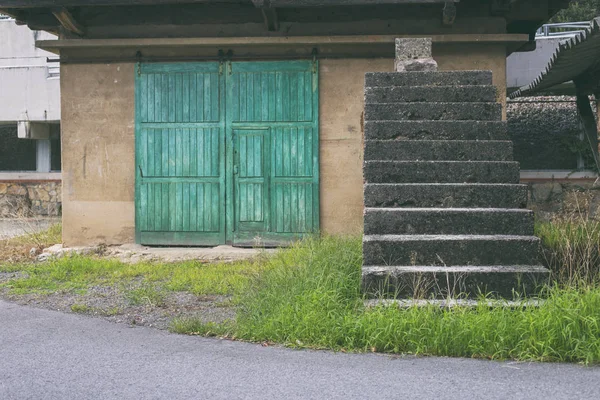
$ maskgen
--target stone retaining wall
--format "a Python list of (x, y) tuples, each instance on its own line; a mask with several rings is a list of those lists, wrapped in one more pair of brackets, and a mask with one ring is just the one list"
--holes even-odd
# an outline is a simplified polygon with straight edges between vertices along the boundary
[(41, 216), (60, 216), (62, 207), (62, 185), (60, 181), (0, 181), (0, 218), (30, 217)]
[(600, 182), (595, 182), (592, 180), (575, 180), (572, 181), (523, 182), (528, 185), (528, 207), (536, 212), (536, 219), (547, 220), (557, 213), (575, 214), (582, 214), (593, 217), (600, 217)]

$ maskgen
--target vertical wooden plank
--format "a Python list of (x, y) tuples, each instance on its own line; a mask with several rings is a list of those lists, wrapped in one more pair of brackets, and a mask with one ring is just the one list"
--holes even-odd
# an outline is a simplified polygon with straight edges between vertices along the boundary
[(216, 184), (212, 184), (212, 197), (211, 201), (212, 207), (212, 221), (213, 225), (211, 231), (218, 232), (220, 228), (220, 218), (219, 214), (220, 208), (220, 201), (219, 194), (220, 196), (219, 184), (215, 183)]
[(175, 176), (180, 177), (183, 175), (182, 166), (183, 168), (183, 162), (182, 164), (183, 158), (182, 156), (183, 152), (183, 140), (182, 129), (174, 129), (175, 141), (175, 153), (173, 157), (173, 161), (175, 165)]
[(305, 111), (305, 73), (298, 73), (298, 77), (297, 94), (298, 98), (297, 102), (298, 106), (298, 121), (307, 121)]
[(262, 95), (261, 78), (261, 74), (262, 73), (258, 72), (253, 73), (254, 87), (254, 100), (253, 104), (254, 108), (253, 117), (253, 121), (257, 121), (257, 122), (262, 120), (261, 116), (262, 112)]
[(197, 95), (196, 100), (197, 106), (196, 104), (197, 120), (198, 122), (202, 122), (206, 121), (205, 117), (204, 106), (205, 93), (204, 92), (204, 74), (200, 73), (196, 73), (197, 85)]
[(307, 189), (305, 193), (305, 200), (306, 206), (305, 210), (306, 212), (307, 232), (313, 232), (315, 229), (313, 214), (314, 213), (313, 208), (314, 207), (313, 200), (314, 197), (312, 185), (308, 186), (307, 184)]
[(197, 231), (206, 231), (205, 225), (205, 221), (206, 213), (204, 206), (205, 191), (204, 189), (207, 184), (199, 183), (197, 190), (198, 190), (197, 195)]
[(298, 215), (299, 211), (298, 206), (298, 189), (299, 183), (291, 183), (290, 186), (290, 232), (299, 232), (298, 227)]
[(260, 75), (261, 100), (261, 104), (260, 121), (269, 121), (269, 96), (268, 77), (268, 73), (262, 72)]
[(139, 186), (140, 192), (139, 194), (140, 208), (142, 211), (139, 216), (138, 221), (140, 225), (140, 231), (147, 231), (148, 209), (148, 203), (147, 184), (143, 183)]
[(306, 225), (306, 203), (305, 199), (306, 195), (306, 185), (302, 184), (298, 186), (298, 232), (307, 232)]
[(162, 176), (162, 129), (154, 129), (154, 146), (151, 150), (154, 154), (154, 176)]
[(246, 153), (247, 151), (247, 139), (246, 135), (238, 135), (238, 150), (239, 154), (238, 169), (238, 175), (241, 177), (247, 177), (246, 165), (246, 161), (247, 157)]
[(154, 147), (154, 140), (156, 129), (143, 129), (143, 136), (141, 141), (142, 149), (141, 148), (142, 156), (141, 165), (144, 176), (151, 177), (156, 176), (155, 169), (155, 164), (154, 160), (155, 156)]
[(182, 167), (182, 176), (186, 177), (190, 177), (190, 136), (189, 129), (185, 128), (181, 130), (182, 140), (182, 161), (181, 159)]
[(284, 223), (284, 216), (286, 211), (284, 207), (284, 184), (277, 184), (275, 189), (276, 191), (277, 216), (276, 221), (277, 219), (277, 232), (285, 232)]
[(176, 76), (173, 74), (168, 74), (168, 92), (169, 100), (168, 117), (167, 122), (176, 122), (176, 87), (175, 89), (176, 83)]
[(254, 107), (253, 103), (254, 97), (254, 86), (253, 73), (246, 73), (247, 78), (246, 81), (247, 85), (247, 89), (246, 94), (247, 98), (246, 103), (246, 113), (247, 121), (254, 121)]
[(205, 220), (204, 223), (206, 231), (212, 231), (212, 207), (214, 206), (212, 203), (212, 184), (208, 182), (205, 186), (204, 211)]
[(290, 219), (291, 215), (290, 192), (290, 184), (286, 183), (282, 185), (284, 189), (283, 192), (283, 203), (284, 201), (283, 208), (284, 213), (283, 220), (284, 224), (283, 231), (286, 232), (291, 232)]
[(211, 83), (211, 121), (215, 122), (220, 120), (220, 107), (221, 101), (220, 103), (219, 81), (219, 77), (217, 73), (210, 73)]
[(313, 76), (312, 72), (305, 72), (305, 84), (304, 89), (305, 93), (304, 97), (305, 101), (305, 115), (306, 121), (313, 121), (313, 93), (312, 89), (313, 85)]
[(211, 97), (212, 91), (211, 84), (211, 80), (210, 73), (205, 73), (203, 79), (204, 77), (204, 99), (203, 103), (204, 107), (204, 121), (212, 121), (211, 109), (213, 105), (213, 100)]
[(177, 184), (172, 181), (169, 185), (169, 195), (168, 193), (169, 199), (169, 231), (176, 231), (177, 227), (176, 225), (177, 207)]
[(183, 201), (182, 210), (182, 230), (187, 232), (190, 231), (190, 184), (186, 182), (182, 184), (182, 203)]
[(169, 122), (169, 79), (168, 75), (163, 73), (161, 76), (161, 110), (162, 108), (161, 122)]
[(305, 128), (305, 144), (304, 149), (305, 153), (304, 157), (305, 161), (305, 176), (313, 176), (313, 128)]
[(190, 85), (189, 87), (190, 81), (190, 74), (186, 72), (182, 74), (182, 117), (181, 122), (190, 122)]
[(197, 75), (194, 73), (189, 73), (189, 104), (190, 122), (198, 122), (197, 113), (197, 96), (198, 98), (197, 91)]
[(169, 129), (162, 129), (161, 142), (162, 140), (162, 149), (161, 153), (162, 163), (162, 176), (164, 177), (169, 176)]
[(161, 231), (162, 229), (162, 185), (159, 183), (153, 184), (154, 200), (154, 204), (155, 208), (154, 213), (154, 222), (153, 231)]
[(153, 122), (160, 122), (162, 119), (162, 76), (159, 74), (154, 74), (154, 117)]
[(269, 114), (268, 121), (276, 121), (276, 108), (277, 108), (276, 104), (277, 100), (276, 87), (276, 73), (272, 72), (268, 72), (268, 85), (269, 101), (268, 105), (269, 109)]
[(298, 93), (299, 84), (298, 75), (301, 73), (294, 72), (290, 72), (289, 75), (290, 79), (289, 88), (289, 108), (290, 112), (289, 116), (289, 120), (295, 122), (299, 120), (298, 115), (298, 98), (297, 91)]
[(281, 73), (283, 77), (282, 84), (282, 89), (283, 111), (282, 115), (283, 121), (291, 121), (290, 114), (290, 110), (291, 106), (290, 101), (290, 72)]
[(298, 169), (298, 159), (297, 155), (298, 151), (298, 127), (291, 127), (290, 130), (290, 176), (299, 176)]
[(205, 137), (207, 129), (197, 129), (197, 172), (198, 176), (206, 176), (204, 169), (205, 151)]
[(238, 75), (239, 83), (239, 98), (238, 96), (239, 104), (239, 121), (242, 122), (248, 121), (247, 114), (247, 73), (240, 73), (236, 75)]
[(165, 183), (161, 185), (162, 187), (162, 201), (161, 205), (162, 213), (162, 231), (170, 231), (170, 213), (171, 209), (170, 196), (170, 183)]
[(168, 153), (169, 176), (176, 176), (176, 138), (175, 129), (168, 129), (169, 144)]
[(219, 136), (220, 128), (211, 128), (212, 134), (212, 155), (211, 159), (212, 165), (212, 172), (211, 176), (220, 176), (219, 169), (219, 163), (221, 155), (220, 150), (219, 140)]
[(283, 108), (284, 108), (283, 99), (283, 72), (276, 72), (276, 85), (275, 89), (276, 99), (275, 104), (276, 102), (276, 116), (275, 121), (280, 122), (284, 120), (283, 117), (284, 113)]
[(147, 122), (155, 122), (154, 110), (155, 102), (155, 91), (154, 80), (155, 74), (147, 74), (148, 83), (147, 90), (147, 97), (144, 101), (147, 105), (148, 109), (147, 110)]
[(198, 229), (197, 216), (198, 218), (197, 205), (197, 191), (198, 183), (191, 183), (189, 186), (189, 230), (195, 233)]
[(139, 136), (138, 143), (139, 147), (137, 150), (138, 156), (138, 160), (139, 165), (137, 167), (136, 174), (140, 174), (139, 170), (141, 166), (142, 173), (148, 174), (148, 166), (147, 168), (148, 161), (147, 156), (148, 158), (148, 146), (147, 148), (148, 140), (148, 129), (141, 129), (141, 132)]
[(155, 204), (154, 185), (153, 183), (145, 184), (147, 192), (147, 223), (144, 230), (149, 231), (155, 231), (156, 209)]
[(290, 135), (291, 128), (283, 128), (283, 147), (282, 151), (283, 161), (283, 167), (282, 176), (287, 177), (291, 176), (290, 172), (291, 160), (290, 161), (291, 151), (291, 133)]
[(148, 122), (148, 82), (147, 84), (148, 77), (147, 75), (143, 75), (137, 79), (139, 79), (140, 98), (139, 107), (139, 117), (142, 122)]
[(299, 127), (298, 130), (297, 153), (298, 161), (297, 172), (298, 176), (306, 176), (305, 169), (305, 135), (305, 131), (304, 127)]
[(175, 76), (175, 122), (183, 122), (183, 110), (184, 106), (183, 91), (183, 74), (177, 73)]
[(197, 162), (197, 129), (189, 129), (190, 137), (189, 154), (190, 152), (189, 170), (190, 176), (194, 177), (198, 177)]

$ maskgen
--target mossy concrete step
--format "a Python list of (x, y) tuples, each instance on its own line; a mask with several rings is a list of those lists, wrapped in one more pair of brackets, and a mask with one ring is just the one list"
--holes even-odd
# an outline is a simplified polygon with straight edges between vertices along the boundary
[(519, 183), (519, 162), (505, 161), (365, 161), (363, 171), (365, 183)]
[(365, 74), (365, 87), (409, 86), (446, 86), (469, 85), (492, 85), (492, 71), (415, 71), (413, 72), (370, 72)]
[(363, 240), (363, 265), (393, 265), (404, 266), (417, 265), (446, 266), (469, 265), (537, 265), (539, 261), (539, 253), (540, 239), (533, 236), (495, 235), (364, 235)]
[(400, 184), (372, 183), (364, 185), (364, 199), (365, 207), (459, 207), (494, 208), (524, 208), (527, 203), (527, 185), (521, 184), (494, 184), (466, 183), (410, 183)]
[(463, 295), (470, 297), (476, 297), (483, 294), (501, 297), (509, 299), (526, 295), (535, 295), (544, 284), (548, 283), (549, 275), (549, 270), (540, 265), (508, 265), (504, 266), (458, 266), (452, 267), (420, 266), (363, 266), (362, 273), (362, 290), (371, 298), (405, 298), (409, 297), (426, 298), (440, 298)]
[(497, 102), (497, 89), (493, 86), (428, 86), (422, 87), (407, 86), (385, 87), (369, 87), (365, 88), (365, 103), (385, 103), (408, 102)]
[(365, 139), (370, 140), (510, 140), (507, 131), (507, 126), (505, 121), (447, 121), (443, 120), (433, 121), (419, 120), (421, 121), (365, 121), (364, 127), (365, 131)]
[(365, 104), (365, 120), (370, 121), (393, 120), (450, 120), (454, 121), (459, 120), (482, 121), (500, 121), (502, 118), (502, 104), (498, 103), (485, 103), (481, 102), (465, 103), (437, 102), (416, 102), (412, 103), (369, 103)]
[(480, 235), (524, 235), (528, 236), (534, 234), (534, 217), (532, 211), (525, 209), (460, 208), (366, 208), (364, 218), (364, 234), (388, 234), (409, 235), (430, 234), (453, 235), (471, 234)]
[(513, 161), (513, 141), (473, 141), (457, 140), (453, 141), (441, 140), (365, 140), (364, 159), (368, 161), (381, 160), (395, 160), (399, 161), (416, 160), (479, 161)]

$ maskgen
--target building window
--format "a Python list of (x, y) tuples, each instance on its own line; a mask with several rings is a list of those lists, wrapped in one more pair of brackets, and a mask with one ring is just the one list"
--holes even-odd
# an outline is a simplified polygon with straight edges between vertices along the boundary
[(18, 137), (18, 129), (17, 124), (0, 125), (0, 171), (7, 172), (60, 172), (61, 168), (61, 156), (60, 123), (50, 124), (50, 135), (45, 139), (22, 139)]

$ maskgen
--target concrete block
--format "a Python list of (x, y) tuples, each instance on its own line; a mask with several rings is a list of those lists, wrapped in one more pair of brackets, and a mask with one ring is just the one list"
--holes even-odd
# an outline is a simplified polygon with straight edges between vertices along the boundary
[(497, 265), (539, 265), (540, 238), (532, 236), (483, 235), (365, 235), (363, 239), (363, 265), (386, 265), (409, 266), (413, 265), (440, 266), (481, 265), (487, 266)]
[(518, 162), (498, 161), (365, 161), (363, 171), (364, 178), (367, 183), (518, 183), (520, 179)]
[(461, 208), (366, 208), (364, 219), (364, 234), (384, 234), (413, 235), (422, 234), (427, 235), (431, 234), (452, 235), (470, 234), (481, 235), (534, 235), (534, 219), (532, 211), (524, 209)]
[(400, 86), (444, 86), (467, 85), (492, 85), (492, 71), (442, 71), (438, 72), (424, 71), (414, 71), (401, 73), (395, 72), (371, 72), (365, 74), (365, 87)]
[(496, 102), (497, 89), (493, 86), (440, 86), (422, 87), (400, 86), (398, 87), (367, 87), (365, 90), (365, 103), (372, 103), (418, 102)]
[(370, 161), (379, 160), (395, 160), (399, 161), (418, 160), (486, 161), (512, 161), (513, 148), (512, 141), (466, 141), (458, 140), (454, 141), (440, 140), (368, 140), (365, 141), (364, 160)]
[(510, 299), (517, 295), (536, 295), (542, 286), (548, 282), (549, 276), (549, 270), (540, 265), (527, 266), (517, 265), (515, 266), (469, 266), (447, 267), (415, 266), (364, 266), (362, 272), (362, 289), (369, 297), (376, 298), (383, 296), (401, 298), (419, 297), (426, 298), (446, 298), (450, 296), (459, 296), (476, 297), (483, 294)]
[(379, 103), (375, 104), (369, 103), (365, 104), (365, 121), (396, 120), (447, 120), (500, 121), (502, 118), (502, 105), (499, 103), (453, 103), (431, 102), (411, 103)]
[(443, 184), (437, 183), (409, 183), (405, 184), (364, 184), (364, 199), (365, 207), (466, 207), (489, 208), (524, 208), (527, 203), (527, 185), (519, 184), (513, 184), (447, 183)]
[(364, 127), (365, 131), (365, 139), (370, 140), (376, 139), (411, 140), (508, 140), (507, 126), (505, 121), (449, 121), (440, 120), (436, 121), (365, 121)]

